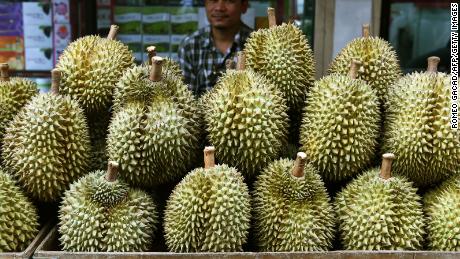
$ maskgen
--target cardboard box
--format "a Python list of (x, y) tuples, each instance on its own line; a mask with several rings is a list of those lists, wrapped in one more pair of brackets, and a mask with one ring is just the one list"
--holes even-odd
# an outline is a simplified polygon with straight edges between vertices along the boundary
[(43, 49), (39, 48), (26, 48), (25, 51), (25, 69), (27, 70), (48, 71), (52, 69), (53, 67), (53, 60), (54, 62), (53, 53), (53, 49), (51, 48), (47, 48)]
[(70, 9), (69, 0), (53, 0), (53, 17), (54, 23), (70, 23)]
[(22, 8), (22, 3), (0, 3), (0, 36), (23, 36), (23, 29)]
[(99, 29), (110, 28), (111, 22), (111, 9), (109, 8), (98, 8), (97, 13), (97, 27), (99, 31)]
[(0, 52), (24, 52), (24, 42), (23, 37), (17, 36), (0, 36)]
[(54, 27), (54, 38), (53, 36), (54, 42), (54, 47), (57, 48), (64, 49), (71, 41), (71, 28), (70, 24), (66, 23), (68, 24), (55, 24)]
[(121, 6), (117, 6), (114, 10), (114, 19), (115, 23), (119, 26), (119, 34), (142, 34), (142, 8), (138, 7)]
[(24, 40), (25, 48), (52, 48), (53, 44), (53, 35), (52, 26), (45, 25), (41, 25), (29, 24), (24, 26)]
[(188, 7), (176, 7), (171, 9), (171, 34), (184, 34), (188, 35), (188, 34), (192, 33), (198, 29), (198, 8)]
[(156, 35), (169, 34), (171, 29), (170, 20), (171, 16), (170, 16), (168, 7), (145, 7), (143, 10), (142, 20), (143, 26), (143, 33), (145, 34)]
[(24, 56), (24, 52), (6, 51), (0, 51), (0, 63), (8, 63), (9, 67), (14, 70), (24, 70), (25, 66)]
[(51, 4), (49, 3), (37, 2), (23, 2), (22, 5), (23, 17), (23, 21), (24, 25), (29, 25), (33, 24), (38, 25), (47, 25), (51, 26), (52, 22), (51, 15)]

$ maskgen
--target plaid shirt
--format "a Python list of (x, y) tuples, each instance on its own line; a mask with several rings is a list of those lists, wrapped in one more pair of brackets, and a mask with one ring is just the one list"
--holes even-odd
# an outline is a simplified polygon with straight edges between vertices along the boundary
[(226, 60), (230, 58), (236, 60), (236, 56), (237, 52), (243, 49), (244, 45), (252, 30), (252, 29), (243, 23), (239, 31), (235, 36), (233, 44), (224, 54), (217, 49), (214, 44), (211, 35), (211, 27), (207, 26), (184, 38), (179, 49), (178, 55), (180, 64), (186, 83), (196, 96), (200, 96), (206, 91), (211, 89), (216, 83), (218, 78), (226, 69), (225, 64)]

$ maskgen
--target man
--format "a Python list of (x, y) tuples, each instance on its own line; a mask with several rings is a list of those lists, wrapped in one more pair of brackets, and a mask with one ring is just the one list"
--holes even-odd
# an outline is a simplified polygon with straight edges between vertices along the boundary
[(205, 7), (207, 16), (210, 26), (205, 27), (185, 38), (182, 42), (178, 54), (181, 68), (184, 75), (185, 81), (196, 96), (199, 96), (214, 86), (218, 78), (225, 70), (225, 66), (226, 60), (236, 58), (236, 53), (244, 48), (244, 45), (251, 31), (251, 29), (241, 21), (241, 15), (245, 13), (248, 7), (248, 0), (205, 0)]

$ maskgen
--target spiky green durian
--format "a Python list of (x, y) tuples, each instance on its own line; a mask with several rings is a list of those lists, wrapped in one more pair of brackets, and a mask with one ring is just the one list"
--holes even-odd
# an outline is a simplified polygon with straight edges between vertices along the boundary
[(424, 209), (427, 216), (427, 242), (430, 250), (455, 251), (460, 251), (460, 176), (456, 175), (443, 183), (438, 187), (426, 194), (424, 198)]
[[(59, 95), (54, 92), (36, 96), (16, 115), (7, 128), (4, 140), (3, 157), (6, 169), (14, 175), (30, 196), (40, 201), (48, 202), (56, 201), (68, 186), (86, 172), (90, 158), (89, 134), (83, 111), (76, 102), (69, 97)], [(53, 77), (58, 76), (59, 71), (53, 70)]]
[(218, 156), (221, 162), (237, 168), (247, 177), (252, 178), (270, 162), (277, 158), (286, 142), (288, 119), (286, 114), (287, 108), (280, 92), (268, 81), (251, 70), (228, 70), (226, 74), (219, 79), (214, 89), (202, 97), (205, 112), (205, 120), (210, 143), (216, 147)]
[(7, 252), (17, 252), (25, 250), (35, 237), (37, 235), (39, 226), (37, 212), (34, 206), (16, 185), (13, 179), (5, 172), (0, 167), (0, 253)]
[(379, 176), (379, 169), (372, 169), (355, 179), (338, 194), (335, 200), (335, 210), (338, 215), (340, 237), (343, 247), (348, 250), (418, 250), (422, 248), (425, 222), (422, 209), (421, 198), (417, 195), (417, 191), (405, 177), (396, 175), (392, 176), (389, 171), (391, 167), (392, 154), (385, 154)]
[(379, 135), (380, 112), (378, 99), (374, 90), (365, 82), (355, 78), (355, 72), (351, 76), (346, 76), (335, 74), (327, 76), (316, 82), (308, 96), (301, 130), (300, 141), (302, 145), (301, 150), (306, 153), (310, 161), (318, 170), (323, 178), (328, 181), (340, 181), (345, 180), (359, 173), (372, 163), (377, 147), (377, 139)]
[[(199, 114), (196, 103), (191, 94), (180, 80), (163, 74), (161, 80), (150, 80), (147, 66), (131, 68), (125, 75), (133, 75), (133, 80), (120, 81), (127, 84), (120, 88), (133, 98), (126, 98), (119, 107), (109, 128), (108, 145), (108, 152), (110, 159), (120, 161), (121, 165), (121, 176), (133, 185), (150, 186), (160, 184), (181, 178), (192, 166), (199, 148), (200, 131)], [(136, 81), (139, 85), (135, 86)]]
[(389, 91), (388, 97), (386, 121), (383, 148), (384, 152), (392, 152), (399, 158), (394, 164), (394, 172), (404, 175), (417, 185), (422, 187), (435, 184), (456, 173), (460, 159), (460, 131), (451, 128), (451, 103), (459, 104), (458, 100), (451, 100), (451, 76), (443, 73), (431, 72), (421, 73), (415, 72), (400, 79)]
[[(315, 68), (315, 63), (313, 53), (305, 36), (300, 29), (293, 24), (289, 23), (277, 26), (273, 24), (267, 29), (262, 29), (252, 32), (245, 45), (246, 61), (246, 65), (250, 68), (264, 76), (273, 83), (287, 101), (287, 106), (295, 110), (300, 110), (305, 104), (305, 100), (308, 89), (314, 84)], [(269, 10), (269, 16), (271, 15)]]
[(120, 171), (121, 177), (131, 184), (138, 186), (148, 187), (179, 179), (191, 165), (193, 154), (189, 151), (196, 149), (198, 144), (198, 139), (184, 126), (190, 122), (183, 116), (182, 110), (177, 107), (174, 103), (168, 100), (161, 101), (163, 102), (158, 101), (150, 107), (141, 104), (131, 103), (115, 114), (109, 129), (108, 144), (108, 152), (110, 159), (117, 159), (121, 162)]
[(265, 251), (324, 251), (332, 248), (332, 242), (334, 238), (335, 217), (331, 202), (320, 176), (311, 164), (305, 164), (306, 157), (304, 153), (298, 153), (296, 164), (291, 159), (283, 159), (272, 162), (258, 177), (253, 192), (253, 206), (255, 227), (254, 228), (256, 241), (260, 250)]
[(234, 168), (223, 165), (214, 165), (214, 149), (207, 147), (205, 151), (205, 168), (198, 168), (189, 173), (175, 188), (168, 200), (165, 211), (164, 228), (166, 243), (169, 250), (175, 252), (223, 252), (240, 251), (247, 240), (250, 218), (250, 199), (248, 188), (244, 182), (241, 174)]
[(107, 175), (102, 171), (95, 171), (81, 178), (71, 185), (70, 189), (66, 191), (59, 211), (59, 239), (64, 250), (69, 251), (100, 251), (133, 252), (148, 251), (152, 244), (158, 221), (158, 215), (156, 207), (151, 197), (146, 193), (140, 190), (131, 188), (126, 184), (116, 179), (116, 168), (116, 164), (109, 162), (109, 170)]
[(5, 132), (5, 128), (6, 128), (9, 122), (20, 109), (35, 96), (38, 92), (36, 83), (27, 79), (17, 78), (16, 77), (10, 78), (8, 75), (8, 64), (1, 64), (2, 76), (0, 79), (0, 148), (1, 146), (1, 140)]
[(56, 66), (63, 74), (61, 79), (62, 93), (78, 101), (84, 110), (88, 113), (99, 112), (108, 109), (111, 103), (114, 87), (121, 77), (124, 71), (134, 65), (134, 58), (131, 52), (126, 45), (112, 38), (101, 38), (97, 36), (86, 36), (76, 40), (69, 45), (60, 56)]
[(333, 60), (328, 71), (330, 73), (339, 73), (345, 75), (349, 72), (349, 64), (354, 60), (359, 61), (362, 65), (359, 70), (358, 74), (358, 78), (367, 82), (372, 88), (376, 90), (380, 101), (384, 104), (389, 87), (397, 81), (401, 76), (401, 71), (396, 53), (390, 44), (386, 41), (378, 37), (369, 36), (369, 30), (368, 25), (364, 25), (363, 32), (363, 37), (355, 39), (346, 45)]
[[(143, 102), (150, 106), (153, 99), (157, 98), (157, 96), (170, 97), (184, 112), (189, 119), (198, 123), (201, 119), (201, 113), (191, 91), (189, 91), (187, 85), (182, 80), (181, 72), (175, 71), (177, 63), (169, 59), (163, 59), (159, 57), (155, 57), (161, 69), (161, 80), (155, 82), (149, 78), (152, 71), (153, 67), (145, 64), (128, 69), (123, 75), (115, 87), (114, 100), (114, 110), (117, 111), (126, 104), (130, 102)], [(199, 133), (200, 129), (194, 129)]]

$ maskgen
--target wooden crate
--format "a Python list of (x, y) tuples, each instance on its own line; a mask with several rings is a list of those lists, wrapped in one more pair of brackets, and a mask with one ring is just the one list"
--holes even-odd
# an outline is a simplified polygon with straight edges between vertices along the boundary
[(415, 251), (348, 251), (342, 250), (338, 251), (318, 252), (244, 252), (218, 253), (182, 253), (160, 252), (75, 252), (59, 251), (57, 227), (54, 227), (37, 248), (34, 254), (34, 258), (68, 258), (72, 259), (114, 258), (120, 259), (149, 258), (167, 259), (178, 258), (201, 258), (234, 259), (247, 259), (251, 258), (264, 259), (274, 259), (276, 258), (291, 259), (309, 258), (314, 259), (387, 259), (428, 259), (434, 258), (455, 259), (460, 258), (460, 252)]
[(0, 259), (7, 258), (31, 258), (36, 249), (45, 237), (46, 237), (53, 225), (50, 221), (42, 227), (36, 236), (25, 250), (20, 252), (12, 252), (0, 253)]

